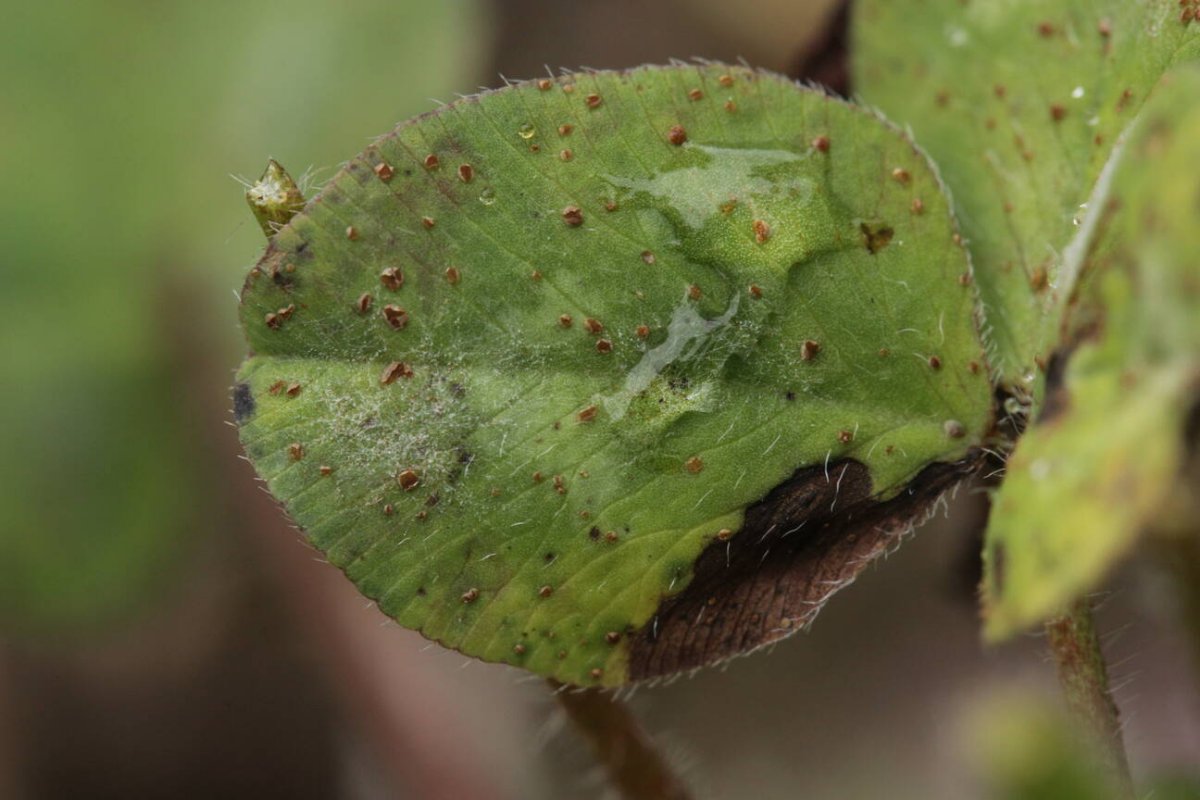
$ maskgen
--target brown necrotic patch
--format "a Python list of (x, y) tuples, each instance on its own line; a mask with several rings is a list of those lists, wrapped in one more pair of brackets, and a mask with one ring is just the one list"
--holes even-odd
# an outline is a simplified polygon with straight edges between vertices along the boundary
[(695, 563), (693, 580), (680, 594), (664, 599), (650, 623), (630, 637), (629, 678), (634, 681), (669, 675), (718, 662), (781, 639), (807, 624), (831, 595), (850, 582), (874, 559), (897, 544), (901, 536), (926, 515), (939, 497), (977, 467), (981, 457), (974, 453), (960, 463), (928, 465), (896, 498), (886, 501), (875, 499), (867, 466), (850, 459), (801, 469), (747, 511), (743, 527), (733, 538), (717, 536)]
[(875, 255), (889, 244), (894, 235), (894, 230), (887, 225), (862, 222), (860, 228), (864, 245), (870, 254)]

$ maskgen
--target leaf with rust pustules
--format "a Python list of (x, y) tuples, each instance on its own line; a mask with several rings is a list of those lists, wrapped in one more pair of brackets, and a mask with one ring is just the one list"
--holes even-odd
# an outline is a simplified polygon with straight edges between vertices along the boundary
[(1193, 537), (1200, 500), (1200, 431), (1200, 276), (1196, 261), (1200, 248), (1200, 172), (1195, 168), (1200, 161), (1200, 69), (1191, 66), (1168, 75), (1138, 119), (1115, 171), (1095, 241), (1091, 242), (1065, 322), (1066, 341), (1053, 362), (1046, 405), (1009, 460), (1006, 481), (997, 496), (987, 536), (983, 593), (987, 637), (1006, 638), (1058, 612), (1075, 597), (1093, 590), (1147, 529), (1174, 530)]
[(871, 559), (894, 543), (971, 464), (991, 424), (991, 392), (974, 323), (969, 264), (936, 174), (908, 138), (870, 113), (770, 74), (737, 67), (705, 65), (563, 75), (483, 93), (397, 127), (354, 159), (274, 237), (244, 286), (241, 317), (252, 354), (239, 373), (234, 406), (247, 454), (310, 541), (399, 623), (461, 652), (579, 685), (612, 685), (664, 676), (746, 652), (796, 631)]
[(991, 361), (1006, 391), (1040, 403), (1046, 362), (1059, 343), (1059, 323), (1088, 231), (1086, 205), (1102, 206), (1107, 198), (1100, 178), (1123, 132), (1128, 129), (1163, 74), (1176, 65), (1200, 59), (1200, 28), (1195, 5), (1174, 0), (1011, 0), (1003, 3), (954, 0), (860, 0), (854, 4), (854, 89), (896, 122), (911, 127), (917, 142), (931, 155), (951, 191), (974, 264)]

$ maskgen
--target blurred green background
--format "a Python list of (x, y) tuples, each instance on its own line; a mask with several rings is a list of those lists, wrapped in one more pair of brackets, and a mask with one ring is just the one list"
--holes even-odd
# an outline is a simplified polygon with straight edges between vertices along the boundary
[[(228, 384), (244, 349), (236, 325), (236, 290), (265, 243), (234, 176), (255, 179), (271, 155), (315, 187), (375, 135), (456, 95), (560, 66), (621, 67), (681, 57), (739, 58), (786, 73), (794, 68), (832, 3), (778, 0), (555, 3), (528, 0), (212, 2), (66, 2), (6, 3), (0, 34), (0, 371), (0, 797), (599, 797), (605, 790), (538, 685), (507, 669), (471, 664), (388, 625), (300, 540), (256, 486), (228, 426)], [(975, 642), (971, 529), (977, 510), (968, 496), (951, 521), (935, 525), (827, 613), (813, 634), (692, 680), (637, 695), (633, 705), (706, 798), (1034, 796), (1017, 787), (1029, 760), (976, 758), (1031, 728), (971, 711), (999, 685), (1053, 698), (1053, 679), (1034, 642), (984, 654)], [(1117, 649), (1138, 658), (1129, 747), (1141, 769), (1186, 771), (1200, 751), (1200, 711), (1161, 575), (1135, 565), (1136, 588), (1119, 592), (1103, 617), (1109, 627), (1133, 626)]]
[(430, 107), (429, 99), (475, 86), (486, 64), (486, 17), (475, 2), (277, 2), (149, 3), (120, 0), (101, 3), (61, 2), (10, 4), (0, 39), (4, 113), (0, 131), (5, 290), (0, 298), (4, 374), (13, 376), (4, 400), (7, 435), (2, 516), (8, 522), (0, 548), (0, 612), (11, 624), (30, 627), (88, 625), (135, 609), (182, 557), (211, 490), (195, 458), (189, 458), (189, 427), (199, 425), (178, 396), (184, 364), (168, 330), (194, 340), (195, 355), (232, 368), (240, 356), (233, 291), (264, 241), (242, 205), (231, 173), (257, 178), (269, 153), (284, 159), (298, 175), (313, 165), (318, 179), (373, 134)]

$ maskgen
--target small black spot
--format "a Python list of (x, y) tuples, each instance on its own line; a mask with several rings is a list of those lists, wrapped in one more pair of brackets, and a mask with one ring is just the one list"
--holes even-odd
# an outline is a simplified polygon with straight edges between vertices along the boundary
[(413, 173), (413, 172), (411, 168), (403, 170), (403, 174), (407, 177), (411, 177)]
[(466, 391), (465, 387), (461, 384), (456, 382), (450, 384), (450, 393), (457, 398), (461, 398), (465, 395)]
[(308, 240), (304, 240), (296, 247), (294, 252), (298, 255), (304, 252), (309, 246), (310, 242)]
[(551, 552), (547, 552), (544, 557), (544, 560), (548, 563), (553, 562), (556, 557), (555, 553)]
[(790, 390), (785, 393), (785, 399), (789, 401), (794, 401), (796, 398), (796, 393)]
[(427, 593), (425, 588), (423, 587), (419, 587), (416, 591), (417, 596), (425, 596)]
[(461, 446), (458, 449), (458, 462), (465, 466), (470, 464), (474, 461), (475, 455)]
[(589, 531), (588, 535), (590, 539), (596, 540), (600, 539), (601, 531), (599, 527), (593, 526)]
[(256, 405), (249, 386), (247, 383), (237, 383), (233, 389), (234, 415), (235, 421), (238, 425), (242, 424), (254, 414)]

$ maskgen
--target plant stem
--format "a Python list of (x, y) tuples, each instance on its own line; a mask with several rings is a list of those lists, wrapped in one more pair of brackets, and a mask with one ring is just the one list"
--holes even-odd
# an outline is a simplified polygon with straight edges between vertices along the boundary
[(688, 800), (690, 794), (682, 781), (673, 771), (624, 703), (595, 689), (575, 690), (550, 681), (560, 704), (577, 729), (588, 741), (597, 757), (608, 773), (611, 780), (627, 800)]
[(1135, 794), (1120, 726), (1119, 713), (1110, 691), (1106, 664), (1096, 632), (1090, 602), (1082, 597), (1070, 605), (1066, 614), (1046, 623), (1046, 630), (1067, 704), (1071, 712), (1099, 747), (1103, 763), (1123, 797), (1133, 798)]

